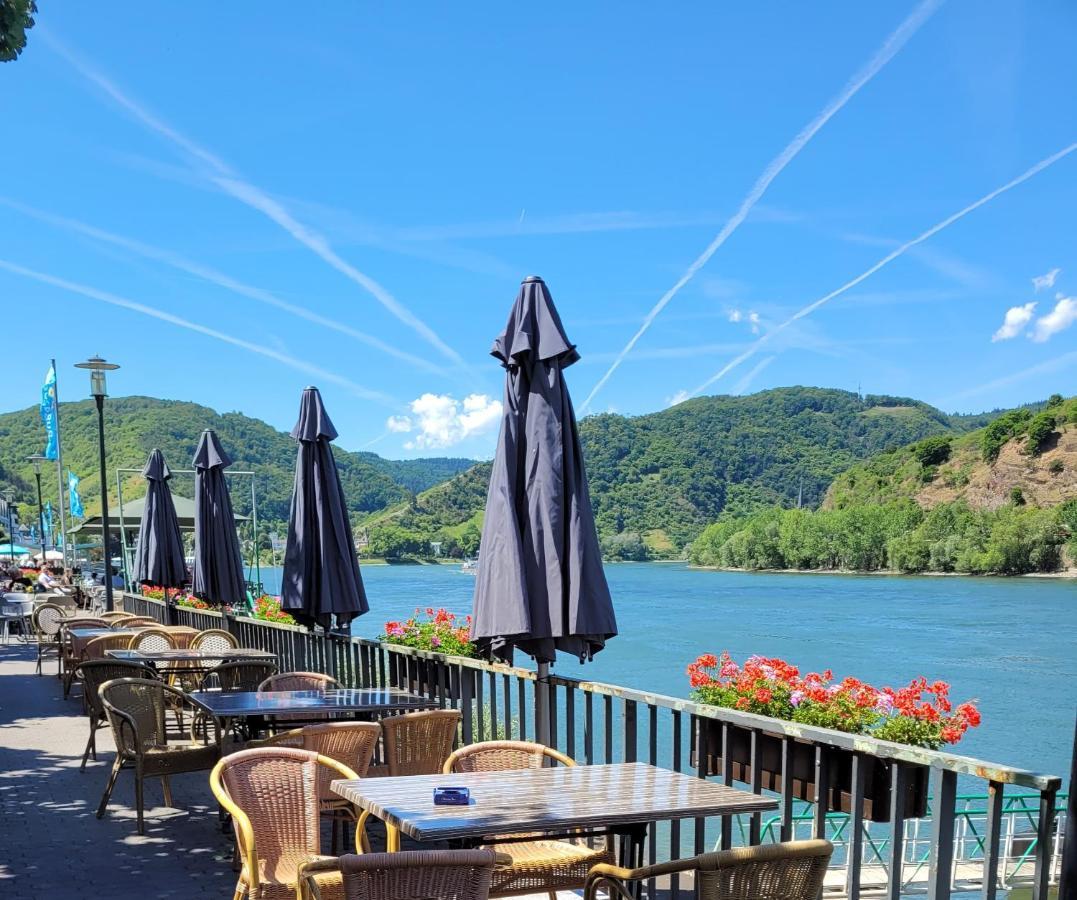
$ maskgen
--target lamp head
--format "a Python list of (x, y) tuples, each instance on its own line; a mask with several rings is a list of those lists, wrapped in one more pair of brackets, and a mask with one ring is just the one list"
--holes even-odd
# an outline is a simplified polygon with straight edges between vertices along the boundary
[(42, 462), (46, 460), (46, 457), (40, 454), (35, 454), (27, 457), (27, 461), (32, 462), (34, 468), (35, 474), (40, 475)]
[(107, 397), (105, 371), (115, 370), (121, 367), (117, 364), (108, 362), (98, 355), (96, 355), (83, 362), (76, 363), (74, 367), (91, 370), (91, 397)]

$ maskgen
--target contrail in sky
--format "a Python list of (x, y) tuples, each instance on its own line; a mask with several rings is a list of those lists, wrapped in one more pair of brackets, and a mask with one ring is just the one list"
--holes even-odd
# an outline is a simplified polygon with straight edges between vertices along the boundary
[(0, 269), (114, 306), (142, 314), (269, 358), (291, 368), (344, 387), (356, 396), (394, 408), (398, 407), (399, 403), (384, 393), (367, 388), (344, 377), (311, 364), (305, 361), (174, 315), (127, 298), (34, 270), (0, 259)]
[(353, 328), (335, 319), (320, 315), (303, 306), (287, 302), (267, 290), (249, 285), (215, 269), (189, 260), (178, 254), (101, 229), (81, 221), (49, 213), (0, 195), (0, 203), (38, 220), (130, 251), (146, 258), (157, 261), (255, 301), (276, 307), (290, 314), (338, 332), (416, 366), (443, 376), (444, 370), (425, 358), (406, 352), (378, 338)]
[(456, 364), (464, 365), (462, 357), (444, 342), (436, 332), (404, 306), (379, 283), (344, 260), (334, 251), (325, 238), (294, 219), (283, 206), (254, 185), (242, 179), (219, 157), (181, 133), (126, 95), (118, 86), (78, 57), (50, 34), (44, 38), (59, 55), (144, 126), (162, 137), (200, 164), (204, 176), (227, 194), (269, 218), (332, 267), (368, 292), (391, 313)]
[(714, 254), (741, 225), (775, 179), (834, 115), (840, 111), (902, 48), (939, 7), (943, 0), (923, 0), (887, 39), (867, 64), (851, 79), (837, 96), (770, 163), (757, 180), (737, 210), (714, 239), (674, 285), (664, 294), (646, 316), (642, 324), (589, 394), (581, 407), (581, 412), (585, 412), (593, 400), (662, 311), (674, 297), (706, 264)]
[(1077, 141), (1036, 164), (1014, 179), (946, 218), (914, 238), (904, 243), (885, 256), (868, 269), (840, 287), (799, 310), (792, 316), (763, 335), (746, 350), (728, 363), (719, 371), (689, 393), (689, 397), (698, 395), (753, 355), (774, 336), (795, 322), (809, 315), (825, 304), (861, 283), (912, 248), (924, 242), (999, 196), (1018, 186), (1077, 150)]
[(748, 387), (761, 372), (774, 361), (777, 355), (772, 355), (763, 358), (747, 373), (740, 380), (735, 387), (732, 393), (739, 396), (747, 392)]

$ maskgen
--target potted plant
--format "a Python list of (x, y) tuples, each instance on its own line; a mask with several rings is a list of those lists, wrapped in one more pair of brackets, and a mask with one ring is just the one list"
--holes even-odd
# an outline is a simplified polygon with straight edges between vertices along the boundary
[[(835, 682), (832, 671), (802, 674), (797, 667), (781, 659), (752, 656), (741, 666), (725, 652), (719, 657), (704, 653), (686, 671), (696, 701), (784, 720), (933, 749), (959, 741), (968, 728), (979, 725), (980, 715), (973, 702), (951, 705), (948, 683), (917, 678), (901, 689), (876, 688), (851, 676)], [(889, 816), (893, 764), (906, 768), (905, 816), (918, 819), (927, 813), (928, 767), (862, 756), (866, 769), (863, 815), (871, 821), (886, 821)], [(827, 809), (852, 811), (852, 752), (828, 746), (825, 751), (830, 785)], [(815, 744), (795, 739), (790, 743), (794, 797), (815, 801)], [(764, 789), (781, 790), (781, 734), (760, 732), (757, 745)], [(735, 781), (751, 782), (751, 730), (737, 726), (729, 727), (729, 754)], [(701, 718), (703, 734), (699, 736), (709, 774), (723, 772), (722, 722)]]
[(391, 621), (385, 623), (385, 632), (378, 638), (381, 642), (458, 656), (475, 657), (477, 653), (470, 639), (471, 616), (467, 615), (462, 624), (455, 615), (442, 608), (437, 609), (427, 608), (424, 615), (417, 607), (414, 615), (403, 622)]

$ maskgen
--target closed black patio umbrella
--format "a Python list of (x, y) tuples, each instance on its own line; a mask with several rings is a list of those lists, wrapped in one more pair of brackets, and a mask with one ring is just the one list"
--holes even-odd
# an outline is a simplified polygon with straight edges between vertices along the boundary
[(195, 471), (195, 541), (193, 581), (193, 594), (210, 603), (223, 606), (244, 603), (246, 599), (246, 590), (240, 546), (235, 526), (235, 519), (224, 470), (233, 462), (223, 449), (215, 432), (206, 429), (202, 435), (193, 460)]
[(160, 450), (153, 449), (142, 472), (147, 481), (147, 492), (143, 507), (135, 555), (132, 577), (135, 586), (145, 582), (165, 588), (166, 608), (168, 603), (168, 589), (181, 587), (187, 579), (183, 543), (176, 512), (168, 481), (172, 476)]
[(506, 368), (503, 417), (488, 493), (474, 597), (472, 637), (482, 652), (510, 663), (517, 647), (539, 662), (539, 686), (536, 696), (540, 741), (549, 718), (544, 709), (548, 668), (558, 649), (586, 661), (618, 632), (613, 607), (601, 560), (576, 421), (562, 371), (580, 359), (574, 345), (569, 341), (544, 281), (533, 275), (524, 280), (503, 333), (495, 341), (491, 352)]
[(330, 443), (338, 434), (327, 414), (317, 387), (308, 387), (303, 392), (298, 420), (290, 435), (299, 442), (282, 580), (281, 608), (309, 627), (319, 624), (328, 631), (333, 616), (339, 628), (369, 610), (359, 566), (344, 494)]

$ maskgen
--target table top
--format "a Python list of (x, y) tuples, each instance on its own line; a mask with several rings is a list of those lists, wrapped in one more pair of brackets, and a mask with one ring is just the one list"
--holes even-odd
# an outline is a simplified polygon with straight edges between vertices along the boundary
[(276, 660), (276, 654), (266, 651), (248, 648), (236, 648), (204, 650), (181, 648), (155, 650), (108, 650), (108, 655), (116, 659), (140, 662), (187, 662), (196, 663), (210, 661), (251, 661)]
[(241, 692), (202, 691), (189, 693), (190, 700), (214, 716), (225, 718), (321, 712), (376, 712), (422, 710), (438, 707), (437, 701), (417, 695), (400, 688), (380, 689), (348, 689), (288, 691)]
[[(420, 841), (469, 839), (531, 831), (557, 832), (573, 828), (605, 828), (672, 819), (703, 817), (777, 809), (777, 800), (642, 763), (626, 763), (443, 775), (395, 777), (333, 781), (332, 790), (339, 795)], [(470, 789), (471, 803), (468, 807), (433, 805), (434, 787), (463, 786)]]
[(111, 629), (106, 627), (96, 626), (87, 626), (85, 627), (75, 626), (67, 629), (68, 634), (74, 639), (81, 640), (86, 640), (106, 635), (113, 635), (120, 634), (130, 636), (134, 636), (139, 631), (131, 629)]

